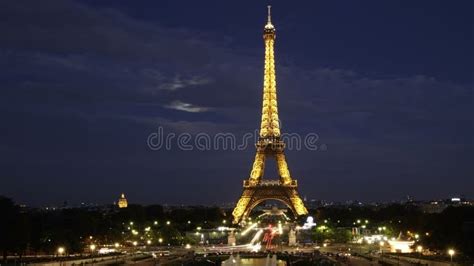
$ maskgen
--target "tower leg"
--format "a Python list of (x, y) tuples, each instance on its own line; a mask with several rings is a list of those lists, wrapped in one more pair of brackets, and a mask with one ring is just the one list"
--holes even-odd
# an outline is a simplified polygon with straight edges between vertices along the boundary
[(250, 175), (250, 179), (251, 183), (256, 184), (257, 184), (259, 180), (260, 180), (264, 173), (265, 161), (265, 154), (263, 153), (257, 152), (255, 158)]
[(285, 157), (286, 156), (282, 153), (277, 153), (275, 156), (276, 158), (278, 170), (280, 177), (281, 182), (285, 185), (287, 185), (291, 184), (292, 178), (291, 178), (287, 163)]
[(238, 202), (232, 213), (233, 217), (234, 217), (233, 222), (235, 224), (239, 223), (247, 214), (246, 212), (248, 208), (253, 195), (253, 191), (249, 189), (244, 189), (243, 193)]

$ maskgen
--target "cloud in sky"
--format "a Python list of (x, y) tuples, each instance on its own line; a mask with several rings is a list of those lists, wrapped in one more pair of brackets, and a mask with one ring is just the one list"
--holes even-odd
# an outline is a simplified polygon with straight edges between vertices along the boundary
[(206, 112), (210, 110), (210, 108), (206, 107), (197, 106), (189, 103), (185, 103), (181, 101), (177, 100), (165, 105), (166, 108), (182, 111), (189, 112), (193, 113)]
[(195, 76), (188, 79), (186, 79), (182, 78), (178, 75), (173, 78), (171, 82), (167, 82), (163, 83), (158, 86), (159, 89), (174, 91), (189, 86), (194, 86), (210, 84), (211, 80), (207, 78), (199, 77)]

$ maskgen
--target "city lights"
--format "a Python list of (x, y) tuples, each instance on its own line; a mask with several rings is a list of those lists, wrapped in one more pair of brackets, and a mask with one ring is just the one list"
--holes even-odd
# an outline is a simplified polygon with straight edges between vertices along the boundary
[(251, 230), (257, 227), (258, 225), (257, 223), (253, 223), (243, 231), (241, 233), (242, 236), (244, 236)]

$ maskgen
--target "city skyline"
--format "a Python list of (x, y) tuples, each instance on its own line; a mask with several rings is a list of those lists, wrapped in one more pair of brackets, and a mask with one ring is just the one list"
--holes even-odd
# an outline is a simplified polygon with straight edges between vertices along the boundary
[[(5, 20), (0, 27), (7, 37), (0, 40), (0, 65), (5, 76), (0, 81), (3, 96), (0, 101), (6, 134), (0, 141), (2, 176), (0, 194), (35, 207), (66, 201), (107, 203), (115, 200), (124, 192), (131, 203), (205, 204), (235, 201), (241, 192), (242, 179), (247, 179), (255, 148), (251, 145), (242, 150), (220, 149), (186, 151), (178, 148), (152, 150), (146, 140), (160, 128), (167, 134), (208, 134), (230, 133), (237, 139), (258, 129), (262, 86), (263, 62), (262, 28), (265, 22), (265, 5), (259, 4), (229, 6), (212, 2), (182, 4), (169, 2), (132, 4), (125, 1), (47, 1), (30, 9), (14, 1), (1, 3), (0, 14)], [(388, 2), (345, 3), (344, 9), (332, 3), (308, 2), (296, 6), (272, 0), (274, 18), (277, 22), (276, 67), (282, 130), (300, 136), (316, 133), (318, 146), (325, 149), (288, 151), (288, 164), (299, 183), (299, 195), (326, 200), (391, 201), (410, 195), (417, 199), (437, 199), (463, 195), (470, 199), (474, 198), (471, 160), (473, 153), (473, 79), (472, 3), (465, 1), (449, 4), (439, 1), (405, 2), (403, 8)], [(276, 169), (271, 163), (266, 169)]]

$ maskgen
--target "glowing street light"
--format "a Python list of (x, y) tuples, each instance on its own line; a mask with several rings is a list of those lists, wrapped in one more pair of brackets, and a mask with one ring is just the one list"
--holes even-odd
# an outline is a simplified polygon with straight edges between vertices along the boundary
[(119, 248), (120, 246), (121, 245), (117, 242), (114, 244), (115, 248)]
[(167, 220), (166, 225), (170, 225), (171, 223), (172, 222), (168, 221)]
[(96, 248), (96, 245), (95, 244), (91, 244), (89, 247), (92, 253), (93, 252), (94, 252)]
[(451, 263), (453, 259), (453, 257), (455, 254), (455, 250), (454, 249), (450, 249), (449, 248), (448, 253), (450, 255)]
[(186, 249), (190, 249), (191, 247), (191, 245), (190, 244), (186, 244), (185, 247)]
[(135, 246), (139, 245), (138, 244), (137, 241), (134, 241), (133, 244)]
[(65, 252), (65, 248), (63, 247), (58, 247), (57, 251), (58, 255), (63, 255)]
[(147, 240), (147, 244), (150, 245), (151, 244), (151, 240)]
[(420, 244), (418, 247), (417, 245), (417, 249), (416, 247), (417, 252), (421, 253), (423, 249), (423, 248)]
[(379, 243), (380, 247), (380, 252), (383, 257), (383, 248), (385, 244), (386, 243), (382, 241)]
[(158, 240), (159, 243), (162, 243), (164, 241), (162, 240), (164, 239), (160, 238)]

